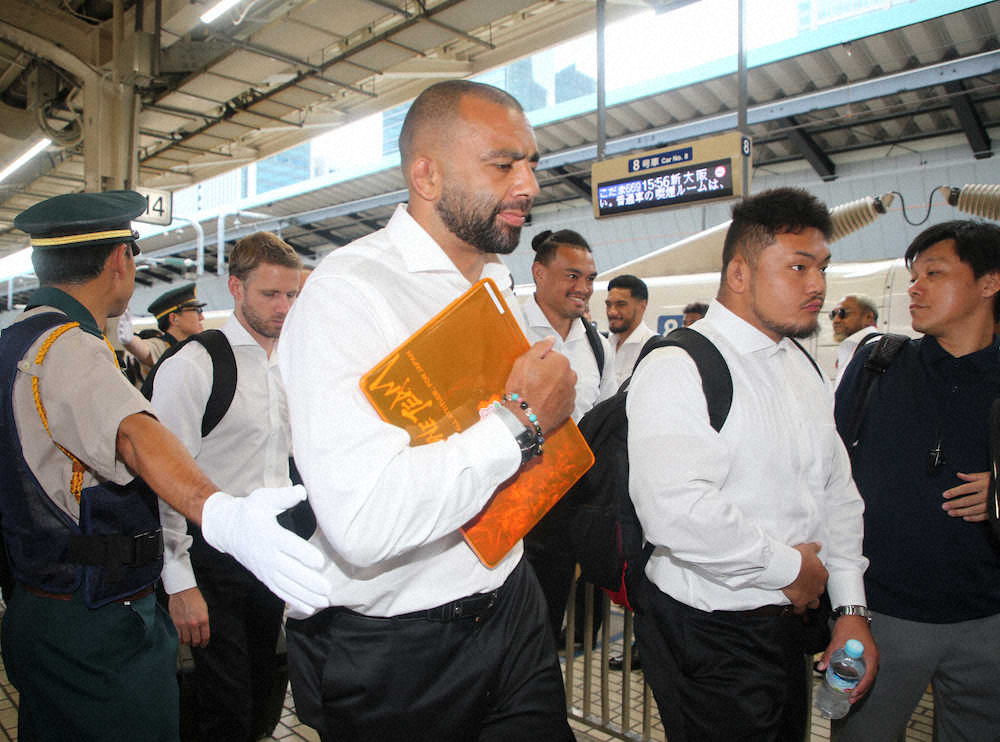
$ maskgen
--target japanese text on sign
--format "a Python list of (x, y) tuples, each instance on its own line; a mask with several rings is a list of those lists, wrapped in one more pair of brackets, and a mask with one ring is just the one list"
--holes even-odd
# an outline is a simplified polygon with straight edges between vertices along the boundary
[(730, 157), (720, 160), (660, 172), (643, 177), (628, 178), (598, 184), (598, 204), (600, 216), (729, 196), (733, 194), (732, 170)]

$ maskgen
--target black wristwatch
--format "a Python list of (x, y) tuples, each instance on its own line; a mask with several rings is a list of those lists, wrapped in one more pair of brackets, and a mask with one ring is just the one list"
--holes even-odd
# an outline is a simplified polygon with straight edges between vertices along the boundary
[(843, 616), (854, 615), (864, 617), (870, 627), (872, 619), (870, 610), (866, 607), (861, 605), (843, 605), (834, 609), (833, 614), (837, 619)]
[(524, 425), (513, 412), (502, 405), (497, 405), (494, 411), (508, 428), (514, 437), (521, 451), (521, 465), (525, 464), (536, 455), (538, 448), (538, 440), (535, 430)]

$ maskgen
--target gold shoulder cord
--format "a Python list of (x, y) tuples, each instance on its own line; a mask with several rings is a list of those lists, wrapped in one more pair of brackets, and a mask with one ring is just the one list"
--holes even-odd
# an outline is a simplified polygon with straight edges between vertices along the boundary
[[(69, 490), (79, 504), (81, 498), (83, 479), (86, 468), (74, 455), (57, 443), (53, 442), (72, 462), (72, 475)], [(55, 329), (43, 342), (34, 361), (35, 365), (41, 366), (47, 353), (54, 342), (67, 331), (79, 326), (79, 322), (70, 322)], [(32, 376), (32, 390), (36, 409), (43, 424), (51, 439), (51, 432), (48, 425), (47, 416), (40, 397), (38, 376)], [(113, 354), (114, 350), (107, 338), (101, 335)]]

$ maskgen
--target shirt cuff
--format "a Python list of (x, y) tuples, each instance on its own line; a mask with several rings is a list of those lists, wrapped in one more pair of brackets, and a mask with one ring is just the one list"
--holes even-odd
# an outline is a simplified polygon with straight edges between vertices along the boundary
[(165, 592), (170, 595), (198, 586), (190, 562), (190, 557), (186, 551), (183, 555), (179, 555), (173, 558), (165, 558), (161, 578)]
[(796, 549), (771, 539), (771, 548), (772, 556), (768, 564), (762, 572), (758, 581), (760, 587), (767, 589), (779, 590), (786, 587), (795, 581), (801, 568), (801, 555)]
[(856, 605), (867, 606), (862, 574), (850, 573), (834, 573), (829, 576), (827, 585), (832, 607), (835, 608), (846, 605)]
[(521, 453), (520, 448), (512, 433), (503, 421), (498, 416), (491, 414), (481, 420), (478, 424), (471, 427), (467, 432), (473, 437), (482, 439), (474, 444), (478, 451), (495, 451), (495, 466), (491, 466), (491, 472), (501, 483), (515, 474), (521, 465)]

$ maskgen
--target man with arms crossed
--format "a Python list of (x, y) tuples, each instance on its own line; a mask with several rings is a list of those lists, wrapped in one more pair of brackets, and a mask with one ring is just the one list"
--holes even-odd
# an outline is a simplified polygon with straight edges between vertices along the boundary
[[(646, 537), (655, 547), (643, 578), (636, 634), (644, 666), (670, 742), (724, 742), (732, 739), (802, 741), (808, 724), (807, 693), (801, 615), (828, 589), (833, 606), (863, 611), (862, 502), (852, 481), (848, 457), (834, 427), (831, 391), (804, 352), (791, 341), (815, 333), (826, 290), (830, 220), (825, 206), (803, 190), (778, 189), (747, 198), (736, 206), (724, 245), (721, 287), (698, 329), (719, 349), (731, 373), (734, 397), (726, 422), (718, 433), (710, 424), (701, 377), (689, 354), (678, 348), (656, 349), (640, 363), (632, 379), (627, 401), (630, 492)], [(877, 654), (864, 616), (844, 615), (834, 624), (833, 639), (821, 664), (850, 637), (862, 640), (869, 671), (852, 696), (864, 695), (877, 670)]]
[[(291, 682), (298, 714), (327, 741), (376, 740), (573, 740), (566, 718), (562, 680), (541, 592), (518, 544), (494, 569), (485, 568), (465, 542), (458, 529), (483, 509), (495, 490), (537, 452), (536, 440), (516, 402), (442, 441), (412, 448), (406, 431), (382, 421), (358, 387), (361, 376), (481, 277), (492, 277), (500, 288), (511, 287), (510, 274), (496, 254), (512, 252), (538, 189), (534, 173), (538, 152), (530, 125), (517, 101), (499, 89), (463, 80), (433, 84), (416, 99), (406, 116), (400, 136), (401, 164), (410, 195), (384, 228), (328, 255), (311, 275), (286, 324), (278, 357), (288, 396), (296, 462), (305, 482), (317, 489), (310, 499), (320, 529), (313, 539), (330, 556), (331, 606), (312, 615), (295, 610), (287, 625)], [(565, 420), (573, 409), (575, 378), (565, 357), (551, 350), (551, 339), (537, 343), (516, 361), (505, 388), (533, 408), (545, 436)], [(334, 327), (326, 318), (351, 319)], [(511, 308), (518, 306), (509, 291), (504, 291)]]
[(854, 476), (865, 503), (864, 553), (871, 563), (864, 581), (872, 613), (872, 630), (886, 659), (870, 695), (834, 728), (835, 741), (898, 740), (928, 684), (933, 685), (935, 741), (994, 740), (1000, 732), (1000, 685), (997, 681), (1000, 652), (1000, 547), (985, 522), (990, 463), (989, 420), (991, 405), (1000, 395), (1000, 346), (993, 332), (1000, 292), (1000, 226), (969, 221), (950, 221), (927, 228), (909, 246), (904, 256), (911, 273), (910, 308), (913, 329), (925, 337), (907, 342), (885, 371), (874, 380), (856, 435), (850, 435), (866, 376), (864, 364), (874, 349), (874, 342), (860, 349), (837, 390), (837, 423), (850, 452)]
[[(228, 287), (234, 299), (234, 311), (221, 330), (235, 357), (236, 385), (234, 398), (219, 423), (203, 438), (202, 424), (213, 383), (213, 362), (204, 346), (193, 341), (164, 361), (154, 377), (152, 405), (162, 423), (178, 437), (204, 471), (237, 497), (249, 494), (257, 483), (273, 486), (289, 486), (290, 435), (284, 391), (273, 351), (286, 316), (298, 292), (301, 262), (293, 249), (272, 233), (258, 232), (238, 241), (230, 254)], [(194, 658), (199, 727), (202, 740), (250, 742), (269, 730), (255, 726), (255, 712), (266, 705), (276, 669), (276, 644), (285, 604), (238, 562), (206, 544), (199, 528), (165, 504), (161, 505), (166, 550), (162, 580), (169, 599), (169, 610), (181, 642), (191, 645)]]

